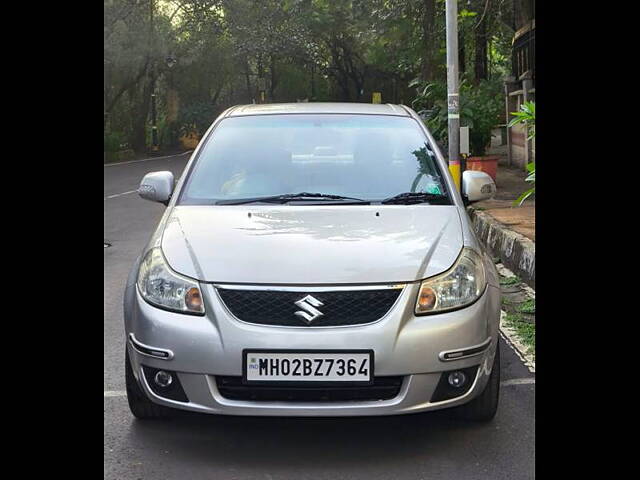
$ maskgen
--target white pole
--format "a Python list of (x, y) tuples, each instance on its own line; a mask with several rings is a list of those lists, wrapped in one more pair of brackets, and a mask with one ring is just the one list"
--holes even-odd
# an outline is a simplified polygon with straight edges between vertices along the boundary
[(457, 16), (457, 0), (446, 0), (446, 49), (447, 71), (448, 115), (448, 138), (449, 168), (458, 189), (460, 191), (460, 177), (459, 130), (460, 125), (459, 108), (458, 56), (458, 39)]

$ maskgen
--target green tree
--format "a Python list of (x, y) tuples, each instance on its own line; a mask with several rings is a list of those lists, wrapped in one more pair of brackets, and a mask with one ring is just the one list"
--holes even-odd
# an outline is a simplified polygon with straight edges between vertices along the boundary
[[(447, 95), (434, 87), (427, 96), (423, 93), (427, 84), (442, 84), (446, 77), (444, 0), (111, 0), (104, 3), (104, 75), (105, 147), (114, 148), (124, 144), (143, 151), (148, 143), (151, 94), (156, 94), (162, 144), (175, 143), (178, 135), (194, 129), (201, 134), (221, 111), (232, 105), (260, 101), (258, 84), (263, 83), (267, 102), (285, 102), (307, 99), (319, 101), (371, 101), (372, 92), (382, 92), (383, 102), (410, 103), (416, 98), (415, 85), (421, 85), (417, 97), (420, 108), (436, 112)], [(492, 82), (509, 71), (513, 19), (506, 0), (470, 0), (460, 3), (459, 20), (461, 73), (466, 71), (470, 86), (482, 92), (486, 82)], [(438, 124), (438, 115), (431, 115), (430, 122)], [(467, 96), (474, 98), (470, 89)]]

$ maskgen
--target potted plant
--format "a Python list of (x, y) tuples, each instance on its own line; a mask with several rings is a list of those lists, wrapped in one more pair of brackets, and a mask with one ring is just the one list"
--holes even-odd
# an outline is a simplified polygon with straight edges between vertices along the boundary
[(499, 90), (493, 82), (485, 81), (475, 86), (465, 89), (464, 95), (461, 95), (460, 113), (461, 117), (461, 126), (469, 126), (469, 139), (470, 155), (466, 160), (466, 169), (483, 171), (490, 175), (496, 182), (497, 169), (499, 156), (485, 155), (491, 143), (492, 130), (499, 123), (504, 101)]
[[(486, 151), (490, 145), (492, 129), (499, 123), (504, 100), (497, 82), (486, 80), (473, 84), (464, 79), (460, 83), (460, 110), (461, 126), (469, 126), (469, 133), (470, 155), (467, 159), (466, 169), (485, 171), (496, 181), (498, 156), (486, 156)], [(418, 94), (412, 105), (422, 116), (426, 124), (438, 142), (446, 149), (448, 126), (447, 94), (446, 83), (442, 82), (429, 83), (422, 87), (419, 81), (414, 81), (410, 86), (418, 86)]]

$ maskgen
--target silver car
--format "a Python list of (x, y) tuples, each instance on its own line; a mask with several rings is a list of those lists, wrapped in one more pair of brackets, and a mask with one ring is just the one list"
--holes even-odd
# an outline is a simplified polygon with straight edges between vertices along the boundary
[(487, 173), (465, 170), (459, 193), (436, 142), (416, 113), (402, 105), (327, 103), (300, 103), (238, 106), (223, 112), (206, 132), (176, 184), (170, 171), (146, 174), (139, 187), (140, 197), (166, 204), (166, 211), (127, 279), (124, 303), (127, 395), (131, 411), (138, 418), (166, 417), (174, 409), (229, 415), (300, 416), (360, 416), (406, 414), (452, 407), (464, 418), (487, 421), (496, 415), (500, 378), (498, 339), (501, 294), (495, 266), (476, 238), (464, 205), (493, 195), (496, 187)]

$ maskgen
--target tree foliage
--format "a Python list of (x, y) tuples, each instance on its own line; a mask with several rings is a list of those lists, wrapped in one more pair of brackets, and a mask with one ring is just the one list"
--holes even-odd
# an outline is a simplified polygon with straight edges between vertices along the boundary
[[(531, 140), (535, 138), (535, 102), (527, 101), (520, 105), (519, 111), (510, 113), (514, 116), (513, 117), (508, 124), (510, 127), (515, 125), (522, 124), (526, 126), (528, 130), (528, 135), (527, 139)], [(526, 199), (535, 193), (535, 163), (529, 163), (526, 167), (529, 173), (525, 180), (525, 181), (534, 184), (531, 188), (522, 193), (514, 202), (515, 205), (521, 206)]]
[[(371, 101), (372, 91), (381, 92), (385, 102), (410, 104), (416, 97), (416, 78), (422, 89), (428, 83), (445, 82), (445, 0), (104, 0), (104, 86), (105, 138), (111, 149), (118, 141), (140, 151), (148, 145), (152, 93), (156, 98), (161, 141), (166, 145), (176, 144), (179, 135), (194, 131), (201, 135), (218, 113), (232, 105), (252, 102), (329, 101)], [(459, 21), (462, 70), (467, 72), (470, 84), (477, 85), (506, 74), (510, 56), (510, 41), (513, 34), (504, 13), (508, 11), (505, 0), (470, 0), (460, 3)], [(447, 95), (434, 89), (432, 95), (423, 98), (425, 108), (435, 108)], [(484, 59), (484, 70), (473, 68), (473, 63)]]

